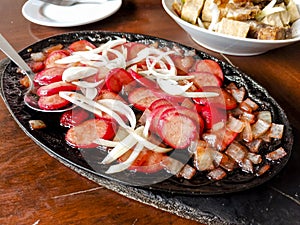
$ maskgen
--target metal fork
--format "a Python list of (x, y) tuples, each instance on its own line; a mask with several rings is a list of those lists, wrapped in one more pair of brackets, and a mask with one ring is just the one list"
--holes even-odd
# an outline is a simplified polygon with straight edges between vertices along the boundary
[(110, 1), (114, 1), (112, 0), (38, 0), (49, 4), (52, 4), (60, 6), (71, 6), (77, 4), (100, 4)]

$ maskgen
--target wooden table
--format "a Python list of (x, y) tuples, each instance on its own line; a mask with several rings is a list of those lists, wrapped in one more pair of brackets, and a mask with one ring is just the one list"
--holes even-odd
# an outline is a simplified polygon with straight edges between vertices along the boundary
[[(51, 157), (32, 141), (18, 126), (6, 108), (2, 100), (0, 100), (0, 213), (0, 224), (127, 224), (131, 225), (152, 224), (171, 224), (175, 225), (184, 224), (197, 224), (197, 222), (185, 219), (126, 198), (116, 193), (101, 187), (67, 168)], [(71, 31), (84, 30), (102, 30), (139, 33), (151, 35), (175, 41), (204, 51), (223, 60), (221, 55), (207, 50), (195, 44), (190, 38), (164, 11), (159, 0), (124, 0), (122, 6), (119, 11), (107, 19), (91, 24), (78, 27), (66, 28), (56, 28), (37, 25), (26, 20), (21, 13), (21, 8), (26, 0), (1, 0), (0, 7), (1, 22), (0, 31), (7, 38), (18, 51), (39, 40), (49, 36)], [(299, 159), (300, 107), (300, 65), (299, 61), (300, 55), (300, 43), (292, 45), (257, 56), (249, 57), (241, 57), (227, 56), (231, 62), (264, 86), (285, 110), (294, 129), (295, 140), (294, 149), (297, 158)], [(4, 55), (0, 52), (0, 59), (5, 59)]]

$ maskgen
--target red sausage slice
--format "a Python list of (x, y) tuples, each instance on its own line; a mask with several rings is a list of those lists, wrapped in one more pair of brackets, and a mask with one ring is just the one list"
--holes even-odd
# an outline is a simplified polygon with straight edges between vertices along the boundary
[(188, 147), (191, 143), (191, 142), (197, 138), (197, 128), (194, 122), (188, 117), (179, 113), (168, 113), (166, 110), (161, 117), (161, 120), (159, 121), (158, 128), (159, 135), (165, 143), (172, 147), (176, 149), (184, 149)]
[(126, 85), (131, 84), (129, 83), (136, 81), (132, 77), (125, 69), (121, 68), (114, 68), (116, 69), (112, 69), (106, 77), (105, 82), (108, 89), (113, 92), (118, 93), (121, 91), (123, 86)]
[(40, 96), (48, 96), (56, 94), (60, 92), (61, 91), (75, 91), (77, 88), (77, 86), (70, 83), (64, 82), (65, 81), (60, 81), (58, 82), (52, 83), (48, 85), (40, 87), (37, 91), (37, 95)]
[(59, 67), (50, 67), (52, 68), (47, 68), (41, 71), (35, 75), (34, 81), (40, 85), (48, 85), (48, 84), (60, 81), (62, 81), (62, 75), (65, 68)]
[(138, 88), (131, 92), (128, 97), (129, 102), (136, 108), (142, 111), (143, 111), (147, 108), (149, 108), (152, 103), (153, 102), (158, 99), (160, 98), (158, 97), (149, 89), (141, 87), (142, 88)]
[(86, 51), (91, 49), (95, 49), (96, 48), (93, 44), (86, 40), (79, 40), (74, 42), (70, 45), (69, 45), (68, 49), (69, 49), (74, 52), (77, 51)]
[(66, 100), (65, 99), (60, 97), (59, 94), (53, 94), (55, 95), (47, 96), (41, 96), (38, 101), (38, 105), (41, 109), (50, 110), (60, 109), (66, 107), (70, 102)]
[(93, 148), (97, 146), (97, 144), (93, 143), (93, 141), (99, 138), (105, 139), (107, 140), (112, 139), (115, 133), (114, 130), (114, 124), (107, 120), (95, 119), (91, 119), (69, 129), (67, 133), (65, 138), (68, 144), (72, 146), (72, 147), (83, 148)]
[(224, 79), (224, 77), (222, 69), (218, 63), (210, 59), (204, 59), (202, 60), (198, 60), (195, 64), (195, 71), (200, 72), (208, 72), (213, 74), (218, 77), (222, 82)]
[(222, 85), (222, 80), (218, 77), (212, 73), (208, 72), (192, 72), (187, 75), (191, 75), (194, 76), (193, 83), (199, 88), (200, 88), (208, 86), (212, 86), (221, 87)]
[(90, 114), (85, 110), (81, 108), (75, 108), (75, 109), (67, 111), (63, 113), (60, 119), (60, 125), (64, 126), (65, 127), (72, 127), (76, 125), (78, 125), (84, 121), (88, 119)]

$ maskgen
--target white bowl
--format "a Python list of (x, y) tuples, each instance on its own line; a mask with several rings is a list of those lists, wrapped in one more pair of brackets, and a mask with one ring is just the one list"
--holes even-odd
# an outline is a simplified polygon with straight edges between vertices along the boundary
[(273, 49), (279, 48), (300, 41), (300, 36), (292, 39), (280, 40), (274, 40), (276, 41), (268, 40), (261, 40), (246, 38), (242, 38), (226, 35), (208, 30), (189, 23), (179, 18), (172, 8), (172, 4), (174, 0), (162, 0), (163, 7), (167, 13), (173, 19), (187, 32), (196, 43), (210, 50), (221, 53), (230, 55), (243, 56), (249, 56), (261, 54)]

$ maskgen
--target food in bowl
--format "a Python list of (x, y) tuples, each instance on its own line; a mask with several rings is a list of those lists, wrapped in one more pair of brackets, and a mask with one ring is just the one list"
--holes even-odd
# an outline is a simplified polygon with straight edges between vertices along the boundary
[(290, 39), (299, 35), (299, 27), (293, 26), (294, 23), (299, 22), (300, 17), (299, 6), (298, 7), (295, 0), (289, 0), (285, 1), (277, 0), (234, 0), (230, 1), (224, 0), (182, 0), (184, 1), (175, 0), (172, 5), (173, 9), (178, 15), (182, 19), (190, 23), (209, 30), (212, 31), (241, 38), (251, 38), (263, 40), (281, 40)]

